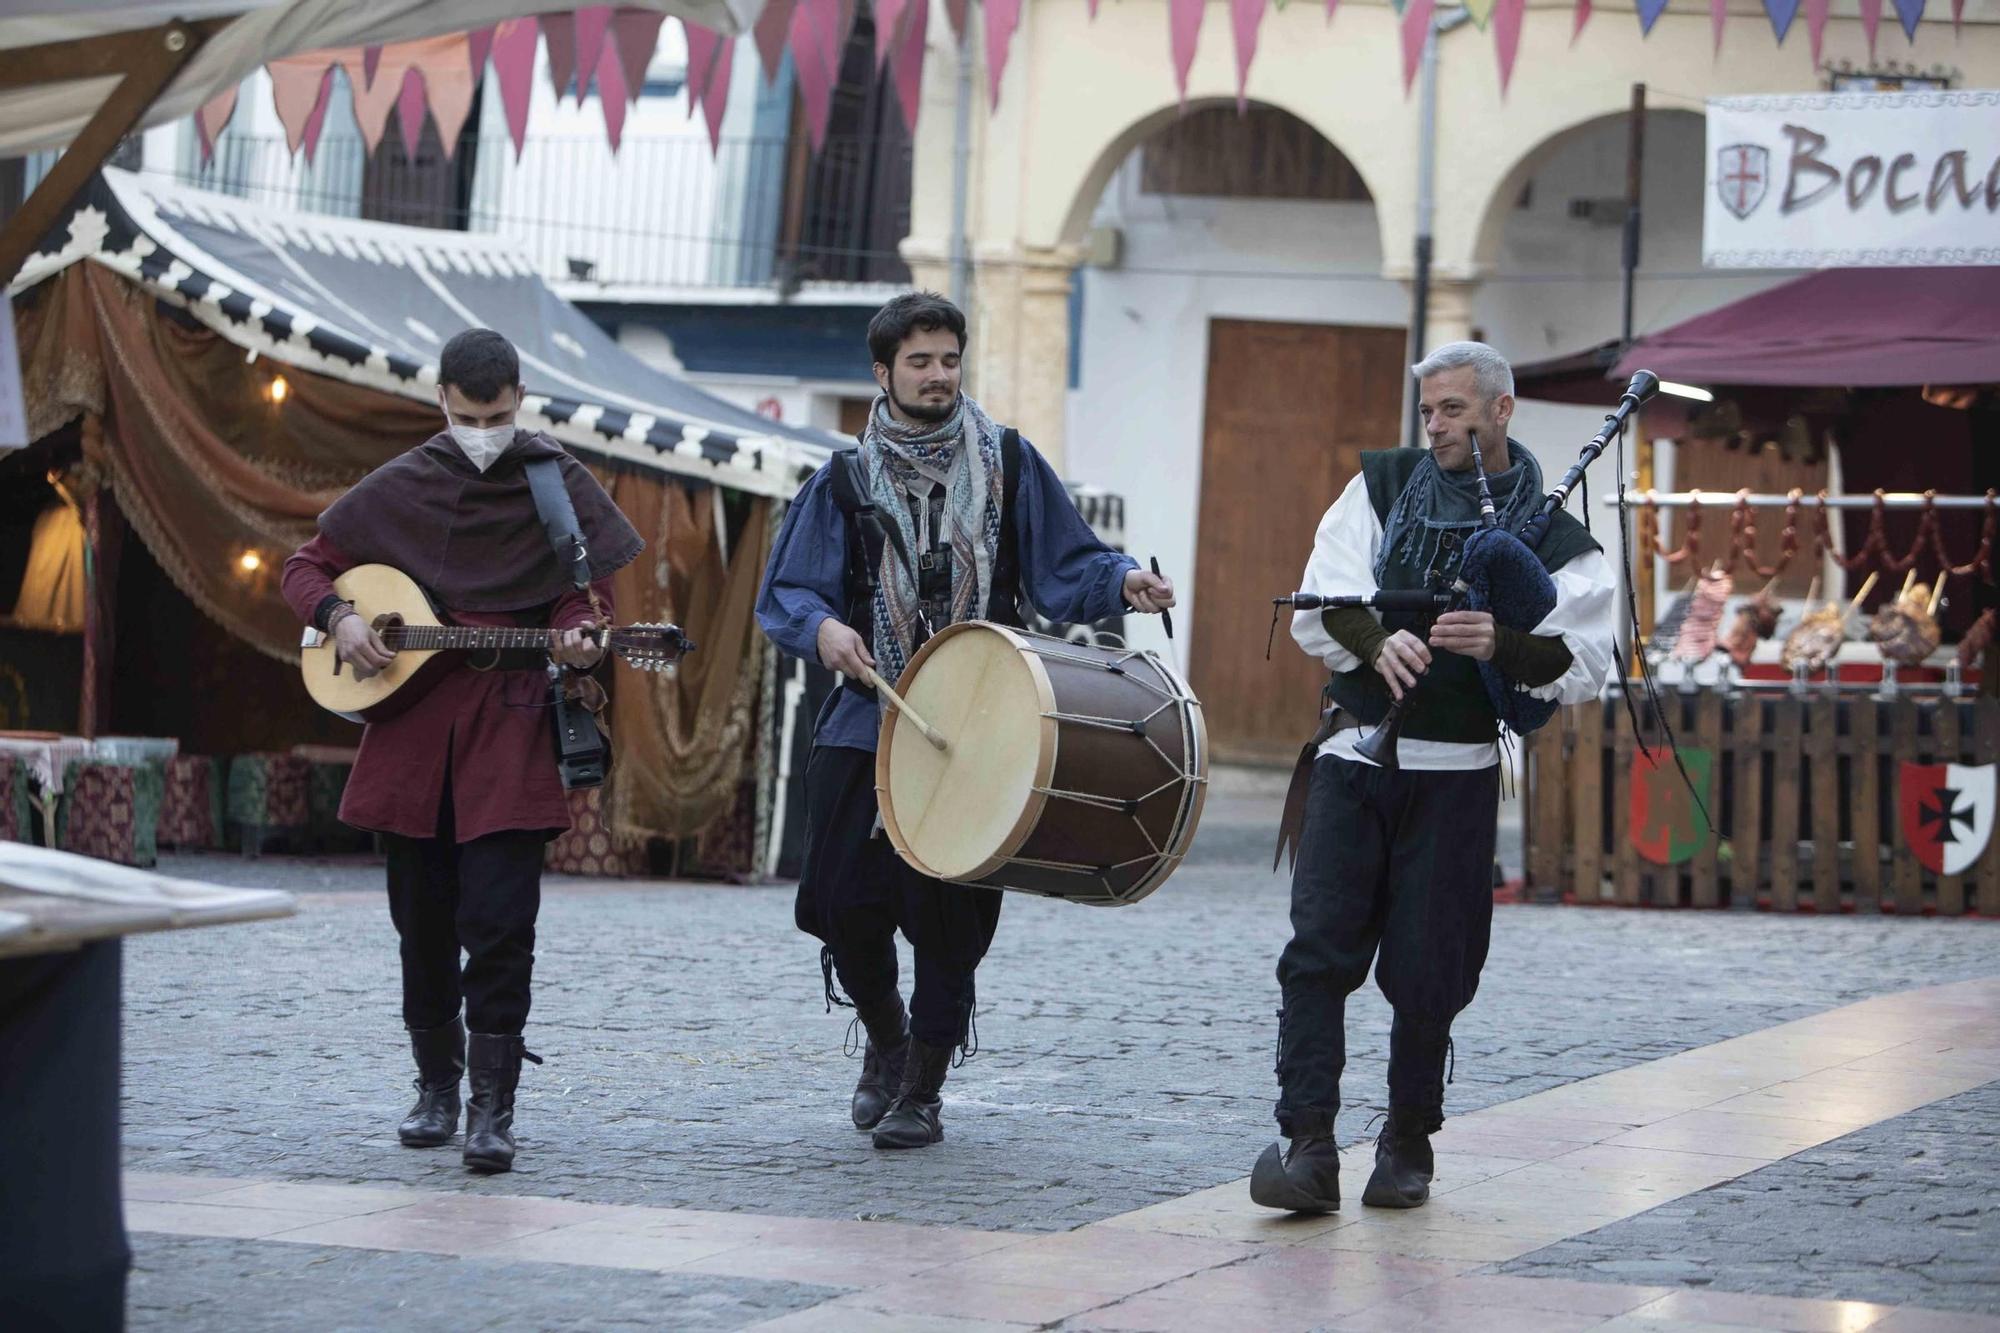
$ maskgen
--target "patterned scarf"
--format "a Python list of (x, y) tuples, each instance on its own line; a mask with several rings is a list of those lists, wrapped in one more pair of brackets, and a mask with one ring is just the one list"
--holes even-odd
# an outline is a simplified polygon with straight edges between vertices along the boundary
[[(941, 422), (906, 425), (890, 416), (886, 395), (877, 398), (861, 441), (861, 461), (871, 496), (884, 521), (894, 523), (912, 560), (929, 547), (928, 529), (929, 498), (936, 486), (945, 486), (945, 513), (952, 559), (952, 623), (983, 616), (991, 594), (993, 564), (998, 550), (1004, 487), (999, 429), (975, 402), (962, 394), (950, 417)], [(921, 599), (913, 568), (898, 556), (895, 541), (886, 542), (873, 605), (873, 648), (879, 675), (891, 684), (897, 682), (915, 649)], [(917, 499), (917, 514), (912, 514), (911, 497)]]
[[(1452, 473), (1438, 467), (1432, 454), (1426, 452), (1390, 511), (1373, 572), (1379, 585), (1392, 565), (1399, 565), (1425, 576), (1436, 565), (1440, 548), (1449, 536), (1466, 537), (1481, 524), (1475, 469)], [(1487, 476), (1500, 527), (1517, 535), (1539, 508), (1545, 496), (1539, 462), (1527, 448), (1509, 438), (1510, 468)]]

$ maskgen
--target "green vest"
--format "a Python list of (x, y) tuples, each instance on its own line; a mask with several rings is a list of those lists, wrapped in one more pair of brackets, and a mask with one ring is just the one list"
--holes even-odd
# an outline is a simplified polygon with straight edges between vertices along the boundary
[[(1403, 736), (1415, 740), (1472, 743), (1494, 740), (1499, 722), (1481, 681), (1476, 660), (1457, 654), (1437, 651), (1427, 672), (1405, 706)], [(1385, 523), (1392, 506), (1427, 451), (1413, 448), (1363, 452), (1359, 457), (1369, 496), (1379, 522)], [(1327, 694), (1337, 706), (1370, 726), (1387, 714), (1393, 698), (1379, 672), (1366, 665), (1332, 675)], [(1559, 509), (1535, 554), (1545, 569), (1553, 572), (1587, 551), (1602, 549), (1577, 520)], [(1392, 560), (1380, 579), (1380, 587), (1391, 590), (1426, 587), (1428, 571)], [(1426, 639), (1430, 617), (1421, 613), (1389, 612), (1382, 614), (1383, 625), (1393, 633), (1402, 628)]]

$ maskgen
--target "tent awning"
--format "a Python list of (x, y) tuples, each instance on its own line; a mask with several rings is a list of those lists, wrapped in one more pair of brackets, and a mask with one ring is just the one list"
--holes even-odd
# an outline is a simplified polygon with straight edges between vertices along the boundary
[(2000, 382), (2000, 266), (1829, 269), (1760, 292), (1636, 341), (1619, 361), (1611, 377), (1623, 378), (1642, 366), (1668, 379), (1697, 384), (1882, 387)]
[(638, 360), (575, 307), (553, 294), (523, 255), (496, 237), (271, 210), (231, 197), (107, 169), (21, 271), (19, 290), (86, 259), (116, 271), (244, 349), (288, 365), (429, 404), (436, 397), (436, 357), (446, 339), (466, 327), (492, 327), (505, 333), (519, 349), (526, 392), (522, 424), (547, 431), (581, 454), (655, 468), (759, 494), (786, 496), (844, 440), (828, 433), (775, 423)]
[[(213, 95), (235, 85), (268, 61), (308, 51), (406, 40), (479, 29), (499, 21), (536, 14), (551, 7), (545, 0), (256, 0), (15, 0), (0, 18), (0, 61), (19, 48), (153, 28), (175, 20), (228, 19), (146, 111), (144, 124), (152, 125), (190, 115)], [(116, 75), (13, 89), (0, 94), (0, 157), (59, 146), (73, 139), (118, 84)], [(727, 33), (746, 31), (765, 0), (622, 0), (627, 7), (651, 9)]]

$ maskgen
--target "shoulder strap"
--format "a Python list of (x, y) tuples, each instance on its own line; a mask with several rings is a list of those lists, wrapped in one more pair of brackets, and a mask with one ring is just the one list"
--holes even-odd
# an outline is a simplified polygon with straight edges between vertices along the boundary
[(994, 558), (992, 587), (986, 614), (988, 619), (1005, 624), (1017, 624), (1021, 622), (1019, 556), (1015, 514), (1023, 450), (1019, 431), (1010, 427), (1003, 431), (999, 444), (1003, 469), (1003, 494), (1000, 512), (1001, 522), (998, 547)]
[(542, 458), (526, 462), (524, 469), (535, 507), (559, 564), (566, 572), (575, 587), (587, 592), (591, 582), (587, 547), (562, 475), (559, 461), (553, 458)]

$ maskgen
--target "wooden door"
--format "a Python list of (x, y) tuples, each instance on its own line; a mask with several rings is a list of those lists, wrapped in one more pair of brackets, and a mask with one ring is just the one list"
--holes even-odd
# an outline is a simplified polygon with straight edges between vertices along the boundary
[(1324, 668), (1300, 652), (1281, 623), (1270, 663), (1263, 660), (1273, 597), (1297, 588), (1320, 519), (1358, 469), (1359, 451), (1395, 446), (1405, 384), (1403, 330), (1217, 319), (1211, 322), (1198, 531), (1191, 683), (1203, 703), (1214, 754), (1225, 762), (1288, 763), (1313, 730)]

